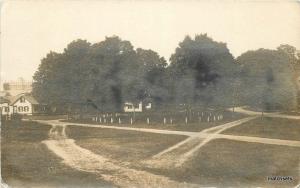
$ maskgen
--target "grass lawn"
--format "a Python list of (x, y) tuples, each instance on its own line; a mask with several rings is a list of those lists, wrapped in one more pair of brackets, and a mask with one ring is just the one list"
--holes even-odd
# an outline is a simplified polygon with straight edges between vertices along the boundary
[[(295, 187), (300, 180), (300, 156), (300, 148), (277, 146), (243, 142), (231, 141), (222, 139), (218, 139), (210, 142), (201, 149), (199, 151), (193, 159), (185, 163), (183, 167), (170, 169), (146, 169), (155, 173), (165, 175), (177, 180), (195, 183), (206, 186), (228, 187), (232, 186), (237, 187), (279, 187)], [(267, 178), (272, 176), (290, 176), (294, 179), (291, 181), (268, 181)]]
[(284, 112), (280, 114), (284, 114), (297, 116), (300, 116), (300, 111), (297, 112), (295, 111), (291, 112)]
[[(94, 152), (110, 158), (124, 162), (129, 162), (131, 167), (148, 171), (159, 175), (163, 175), (175, 180), (185, 182), (194, 183), (205, 186), (230, 187), (228, 186), (241, 187), (256, 187), (260, 186), (267, 187), (294, 187), (300, 180), (300, 149), (295, 147), (290, 147), (241, 142), (222, 139), (214, 140), (210, 142), (199, 150), (195, 157), (188, 161), (181, 168), (164, 169), (160, 169), (145, 167), (137, 164), (139, 160), (144, 160), (164, 149), (184, 139), (184, 136), (164, 135), (131, 131), (95, 128), (89, 128), (69, 126), (66, 133), (72, 138), (75, 139), (77, 144)], [(267, 178), (273, 176), (289, 176), (294, 179), (291, 181), (268, 181)]]
[(253, 136), (269, 138), (273, 138), (289, 140), (296, 140), (300, 141), (300, 121), (298, 120), (293, 120), (281, 118), (273, 118), (266, 117), (262, 118), (258, 118), (245, 123), (239, 126), (234, 127), (223, 132), (222, 134), (238, 135), (249, 136)]
[(237, 113), (232, 114), (232, 112), (226, 112), (224, 115), (224, 119), (219, 121), (209, 122), (204, 122), (206, 121), (199, 122), (195, 121), (191, 123), (185, 124), (184, 120), (181, 119), (181, 121), (177, 123), (175, 119), (173, 119), (173, 124), (168, 123), (170, 122), (169, 118), (167, 124), (163, 124), (163, 120), (162, 118), (160, 123), (151, 121), (152, 118), (150, 118), (150, 124), (147, 124), (146, 121), (147, 120), (143, 121), (140, 120), (132, 124), (129, 123), (128, 116), (126, 120), (126, 121), (121, 124), (116, 123), (119, 120), (114, 120), (114, 123), (103, 123), (95, 122), (90, 119), (78, 120), (68, 120), (67, 122), (81, 123), (94, 124), (110, 125), (115, 126), (124, 126), (128, 127), (145, 128), (161, 129), (168, 130), (187, 131), (198, 132), (204, 130), (204, 129), (216, 126), (223, 124), (240, 119), (247, 116)]
[(150, 133), (146, 133), (134, 131), (130, 131), (101, 128), (82, 127), (72, 126), (68, 126), (66, 130), (66, 134), (71, 138), (75, 139), (77, 145), (109, 158), (115, 159), (116, 160), (136, 162), (137, 160), (141, 160), (150, 157), (168, 147), (173, 145), (182, 140), (186, 138), (186, 136), (172, 135), (166, 135)]
[(67, 117), (67, 115), (31, 115), (29, 116), (24, 116), (25, 119), (36, 120), (49, 120), (62, 119), (66, 119)]
[(88, 173), (76, 171), (62, 164), (61, 159), (57, 157), (40, 142), (48, 138), (48, 131), (50, 130), (50, 126), (40, 124), (32, 122), (21, 122), (13, 121), (11, 122), (6, 122), (1, 125), (1, 174), (4, 182), (8, 184), (11, 187), (56, 187), (75, 187), (111, 187), (110, 184)]

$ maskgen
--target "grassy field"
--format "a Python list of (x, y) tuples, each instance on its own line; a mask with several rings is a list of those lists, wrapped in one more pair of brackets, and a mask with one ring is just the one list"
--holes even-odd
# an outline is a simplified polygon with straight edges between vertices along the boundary
[[(157, 134), (141, 133), (133, 131), (126, 131), (96, 128), (87, 128), (71, 126), (67, 130), (67, 134), (71, 137), (75, 139), (77, 144), (94, 152), (117, 160), (129, 162), (130, 167), (149, 171), (155, 174), (167, 176), (177, 181), (193, 183), (199, 184), (205, 186), (211, 186), (226, 187), (230, 186), (241, 187), (255, 187), (259, 186), (268, 187), (293, 187), (300, 181), (299, 177), (300, 159), (300, 150), (299, 148), (250, 143), (225, 140), (226, 139), (213, 140), (203, 147), (199, 151), (193, 158), (184, 164), (182, 168), (160, 169), (150, 168), (137, 164), (139, 161), (147, 159), (154, 154), (184, 138), (182, 137), (161, 135)], [(294, 179), (291, 181), (268, 181), (267, 178), (273, 176), (290, 176)]]
[[(261, 144), (240, 142), (219, 139), (212, 141), (199, 150), (199, 151), (193, 159), (185, 163), (182, 168), (164, 169), (146, 169), (155, 173), (165, 175), (177, 180), (195, 183), (207, 186), (228, 187), (232, 186), (237, 187), (281, 187), (293, 187), (299, 183), (300, 177), (299, 171), (300, 165), (300, 149), (291, 147), (275, 146)], [(268, 181), (267, 178), (272, 176), (290, 176), (294, 179), (291, 181)]]
[(32, 122), (15, 122), (6, 122), (1, 125), (1, 170), (3, 181), (11, 187), (29, 188), (34, 187), (65, 187), (75, 188), (78, 187), (112, 187), (110, 184), (88, 173), (76, 171), (62, 164), (60, 159), (47, 149), (45, 145), (40, 142), (48, 138), (48, 132), (51, 126), (42, 125)]
[(76, 143), (80, 146), (102, 155), (106, 157), (111, 158), (117, 160), (134, 162), (140, 160), (150, 157), (155, 154), (164, 149), (175, 144), (180, 141), (186, 138), (186, 136), (172, 135), (166, 135), (150, 133), (146, 133), (134, 131), (116, 130), (112, 129), (92, 128), (72, 126), (68, 126), (66, 130), (67, 135), (71, 138), (75, 139)]
[[(145, 167), (140, 162), (148, 159), (155, 154), (185, 139), (185, 136), (157, 134), (102, 128), (83, 127), (68, 125), (65, 133), (80, 146), (119, 163), (124, 163), (127, 167), (144, 170), (159, 175), (163, 175), (180, 182), (194, 183), (203, 186), (230, 187), (270, 187), (283, 188), (296, 186), (300, 181), (300, 149), (296, 147), (281, 146), (233, 141), (223, 139), (213, 140), (205, 145), (189, 160), (181, 167), (163, 168)], [(112, 185), (94, 174), (78, 171), (64, 165), (59, 158), (50, 151), (40, 142), (47, 139), (50, 126), (31, 122), (21, 122), (15, 121), (2, 124), (1, 131), (1, 167), (3, 180), (12, 187), (91, 187), (112, 187)], [(299, 121), (276, 118), (259, 118), (225, 131), (226, 134), (254, 136), (299, 140)], [(294, 179), (290, 181), (269, 181), (267, 177), (288, 176)]]
[(271, 118), (266, 117), (262, 118), (258, 118), (248, 122), (236, 127), (234, 127), (223, 132), (225, 134), (235, 135), (252, 136), (262, 137), (269, 138), (273, 138), (291, 140), (296, 140), (300, 141), (300, 121), (298, 120), (294, 120), (279, 118)]

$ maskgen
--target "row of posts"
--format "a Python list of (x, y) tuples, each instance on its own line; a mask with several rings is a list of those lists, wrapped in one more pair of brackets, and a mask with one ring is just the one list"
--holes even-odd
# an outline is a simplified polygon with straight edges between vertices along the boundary
[[(213, 122), (223, 120), (223, 115), (219, 115), (215, 116), (215, 115), (213, 116), (209, 116), (205, 117), (201, 116), (198, 117), (198, 122)], [(115, 119), (111, 117), (109, 118), (98, 117), (96, 116), (97, 117), (92, 117), (92, 121), (102, 123), (111, 123), (111, 124), (115, 123)], [(168, 118), (168, 120), (165, 116), (163, 119), (163, 124), (167, 124), (168, 123), (173, 124), (174, 119), (172, 118)], [(122, 124), (122, 121), (120, 117), (117, 119), (117, 123), (119, 124)], [(189, 122), (188, 117), (185, 117), (184, 121), (186, 125)], [(146, 123), (149, 124), (150, 124), (150, 119), (148, 116), (146, 119)], [(130, 124), (133, 124), (134, 122), (133, 118), (131, 116), (130, 120)]]

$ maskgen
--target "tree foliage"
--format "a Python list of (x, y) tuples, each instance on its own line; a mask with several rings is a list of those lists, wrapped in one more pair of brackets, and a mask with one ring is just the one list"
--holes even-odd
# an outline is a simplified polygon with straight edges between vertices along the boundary
[(254, 51), (249, 51), (243, 54), (236, 59), (241, 65), (241, 76), (243, 85), (240, 89), (242, 90), (243, 95), (243, 99), (246, 104), (259, 107), (265, 109), (271, 110), (278, 109), (285, 109), (294, 108), (296, 104), (296, 95), (297, 93), (295, 84), (293, 80), (293, 70), (289, 64), (289, 58), (286, 54), (279, 50), (274, 50), (261, 49)]
[(171, 77), (173, 81), (172, 89), (174, 93), (174, 101), (177, 103), (181, 103), (199, 105), (219, 105), (223, 106), (228, 104), (232, 91), (232, 83), (237, 73), (237, 65), (235, 65), (233, 56), (230, 53), (225, 43), (218, 42), (214, 41), (205, 34), (203, 35), (198, 35), (193, 39), (188, 35), (179, 45), (175, 52), (170, 59), (171, 63), (169, 69)]
[[(62, 53), (50, 52), (42, 59), (38, 69), (34, 75), (33, 94), (37, 99), (55, 109), (60, 108), (63, 112), (86, 111), (89, 107), (97, 111), (121, 111), (124, 102), (136, 102), (150, 100), (157, 106), (164, 105), (183, 105), (191, 107), (208, 107), (212, 106), (225, 107), (243, 104), (261, 107), (268, 109), (289, 108), (295, 106), (295, 84), (293, 76), (300, 64), (300, 54), (294, 47), (287, 45), (280, 45), (277, 50), (261, 49), (244, 53), (235, 60), (231, 54), (225, 43), (215, 41), (204, 33), (194, 37), (186, 36), (171, 56), (169, 66), (164, 58), (154, 51), (139, 48), (135, 49), (131, 43), (116, 36), (108, 37), (103, 41), (93, 44), (83, 40), (77, 40), (70, 43)], [(236, 103), (237, 98), (241, 98), (242, 102)]]
[(92, 45), (86, 41), (82, 40), (72, 41), (62, 53), (50, 52), (42, 61), (37, 71), (34, 76), (33, 93), (39, 100), (53, 106), (62, 106), (66, 109), (80, 109), (89, 104), (98, 110), (103, 111), (120, 111), (125, 101), (138, 101), (142, 100), (148, 96), (154, 96), (164, 88), (159, 86), (166, 62), (155, 51), (139, 49), (135, 50), (129, 41), (122, 40), (118, 37), (114, 36), (108, 37), (103, 41)]

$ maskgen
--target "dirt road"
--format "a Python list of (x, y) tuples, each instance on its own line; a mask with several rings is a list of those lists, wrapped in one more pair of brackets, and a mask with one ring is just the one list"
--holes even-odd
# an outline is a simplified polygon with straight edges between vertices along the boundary
[(61, 122), (57, 124), (52, 121), (38, 121), (41, 123), (47, 123), (53, 126), (49, 132), (49, 140), (42, 141), (46, 146), (58, 156), (63, 159), (63, 163), (77, 170), (82, 171), (89, 172), (97, 175), (104, 180), (109, 181), (118, 186), (123, 187), (151, 187), (155, 188), (164, 187), (181, 187), (200, 187), (199, 185), (184, 183), (171, 180), (166, 177), (157, 175), (144, 171), (139, 170), (131, 169), (120, 163), (122, 162), (113, 161), (96, 154), (75, 144), (74, 140), (68, 138), (65, 132), (66, 124)]
[[(300, 119), (300, 116), (293, 115), (289, 115), (277, 113), (268, 113), (264, 112), (264, 116), (266, 117), (283, 118), (292, 119), (296, 119), (294, 120)], [(235, 112), (241, 113), (249, 115), (254, 115), (258, 116), (262, 115), (262, 112), (258, 112), (244, 109), (245, 108), (240, 107), (236, 107), (235, 110)]]
[(152, 160), (146, 161), (145, 163), (149, 165), (153, 165), (157, 167), (161, 168), (165, 167), (168, 168), (172, 166), (180, 166), (186, 161), (190, 159), (199, 149), (212, 140), (218, 138), (217, 135), (223, 131), (251, 120), (257, 118), (255, 117), (249, 117), (221, 125), (203, 130), (197, 134), (192, 136), (181, 142), (155, 155)]
[(48, 148), (58, 156), (62, 158), (65, 164), (75, 169), (95, 174), (107, 181), (109, 181), (120, 187), (200, 187), (199, 185), (177, 182), (166, 177), (157, 175), (144, 171), (129, 168), (127, 165), (119, 161), (114, 161), (92, 152), (77, 145), (74, 140), (68, 138), (65, 132), (67, 125), (71, 125), (87, 127), (91, 127), (115, 129), (137, 131), (153, 133), (182, 135), (189, 136), (187, 139), (174, 145), (155, 155), (151, 160), (143, 161), (142, 164), (152, 167), (164, 168), (177, 167), (181, 166), (186, 161), (190, 159), (199, 149), (212, 140), (217, 139), (226, 139), (238, 141), (277, 145), (283, 145), (296, 147), (300, 147), (300, 141), (296, 141), (264, 138), (244, 136), (226, 135), (220, 133), (225, 130), (239, 125), (256, 118), (257, 116), (253, 114), (253, 116), (245, 118), (218, 126), (206, 129), (200, 132), (174, 131), (153, 129), (125, 127), (97, 125), (63, 122), (56, 120), (50, 120), (46, 121), (42, 120), (36, 120), (39, 122), (45, 124), (50, 124), (52, 127), (49, 133), (49, 140), (44, 141)]

